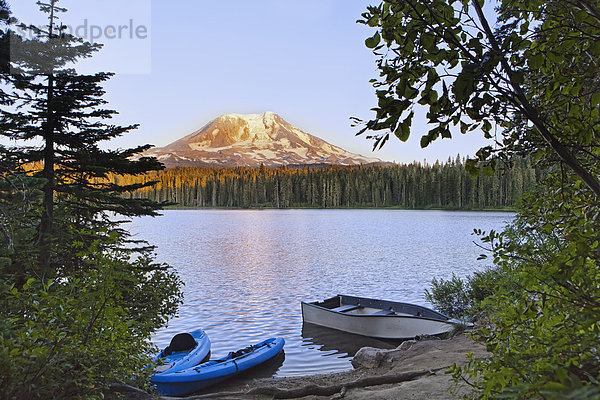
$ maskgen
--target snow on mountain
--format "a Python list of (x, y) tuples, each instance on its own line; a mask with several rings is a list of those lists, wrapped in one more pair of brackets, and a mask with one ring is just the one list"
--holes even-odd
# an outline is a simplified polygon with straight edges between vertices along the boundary
[(342, 165), (352, 165), (382, 163), (379, 159), (366, 157), (348, 152), (317, 137), (306, 133), (295, 127), (273, 112), (266, 112), (261, 114), (231, 114), (223, 115), (213, 120), (199, 130), (164, 147), (148, 150), (145, 155), (155, 156), (168, 167), (179, 166), (209, 166), (232, 167), (238, 166), (257, 167), (262, 164), (268, 167), (274, 167), (286, 165), (314, 165), (319, 164)]

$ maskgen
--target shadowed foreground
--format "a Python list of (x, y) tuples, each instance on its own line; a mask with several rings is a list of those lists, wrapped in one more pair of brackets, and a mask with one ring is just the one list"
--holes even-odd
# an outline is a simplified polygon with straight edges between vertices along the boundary
[[(302, 399), (341, 398), (354, 400), (381, 399), (443, 399), (456, 398), (467, 393), (469, 389), (465, 383), (454, 390), (453, 394), (447, 390), (452, 386), (451, 377), (444, 372), (454, 363), (461, 365), (467, 362), (466, 353), (470, 351), (478, 358), (487, 356), (484, 348), (462, 334), (447, 340), (429, 340), (404, 343), (395, 350), (383, 350), (368, 348), (361, 349), (353, 362), (357, 369), (347, 372), (300, 377), (278, 378), (261, 378), (241, 377), (222, 384), (205, 393), (187, 397), (186, 399), (254, 399), (258, 400), (275, 398)], [(145, 400), (157, 398), (140, 392), (123, 390), (127, 399)], [(171, 399), (166, 396), (159, 399)]]

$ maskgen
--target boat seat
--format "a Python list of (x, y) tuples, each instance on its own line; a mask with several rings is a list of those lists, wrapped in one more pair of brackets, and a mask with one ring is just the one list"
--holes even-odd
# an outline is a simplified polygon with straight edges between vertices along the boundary
[(331, 311), (342, 312), (346, 312), (360, 308), (360, 306), (356, 305), (342, 305), (342, 306), (335, 308), (331, 309)]
[(393, 311), (389, 310), (381, 310), (369, 315), (379, 316), (383, 316), (396, 314)]
[(196, 347), (197, 343), (192, 335), (188, 333), (181, 333), (174, 336), (171, 341), (169, 346), (165, 348), (161, 354), (161, 357), (165, 357), (172, 354), (174, 352), (178, 352), (187, 351), (192, 349)]

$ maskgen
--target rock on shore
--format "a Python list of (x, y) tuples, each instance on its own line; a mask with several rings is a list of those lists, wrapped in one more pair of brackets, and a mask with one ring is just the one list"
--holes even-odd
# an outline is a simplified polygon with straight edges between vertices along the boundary
[[(419, 399), (442, 400), (457, 398), (469, 392), (467, 384), (454, 388), (453, 394), (447, 390), (452, 386), (451, 377), (443, 372), (453, 364), (462, 365), (467, 362), (466, 354), (470, 351), (477, 358), (487, 357), (485, 348), (461, 334), (446, 340), (434, 339), (404, 342), (397, 349), (387, 350), (371, 348), (362, 348), (353, 359), (354, 370), (348, 372), (297, 377), (258, 379), (235, 379), (211, 389), (208, 393), (187, 397), (186, 400), (217, 399), (254, 399), (258, 400), (278, 398), (309, 399), (387, 400), (415, 400)], [(170, 399), (164, 396), (160, 399)]]

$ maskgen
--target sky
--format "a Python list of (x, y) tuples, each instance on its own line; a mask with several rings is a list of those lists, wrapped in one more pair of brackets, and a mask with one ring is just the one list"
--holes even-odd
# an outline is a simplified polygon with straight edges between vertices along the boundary
[[(139, 123), (140, 128), (110, 143), (111, 147), (125, 148), (147, 143), (163, 146), (193, 132), (221, 114), (273, 111), (298, 128), (354, 153), (402, 163), (426, 160), (430, 162), (474, 154), (486, 142), (478, 132), (437, 141), (424, 150), (420, 148), (419, 139), (428, 129), (423, 113), (416, 115), (409, 142), (403, 143), (392, 137), (382, 150), (372, 152), (373, 142), (355, 134), (359, 129), (351, 126), (350, 116), (368, 120), (375, 115), (370, 109), (376, 106), (375, 91), (368, 80), (378, 77), (374, 56), (363, 41), (374, 33), (372, 29), (356, 22), (369, 4), (378, 4), (377, 0), (174, 0), (167, 1), (141, 0), (62, 0), (57, 4), (69, 10), (60, 19), (70, 29), (85, 37), (106, 44), (99, 54), (79, 64), (82, 72), (115, 71), (115, 76), (105, 85), (108, 107), (120, 113), (112, 122), (124, 125)], [(26, 23), (42, 24), (45, 17), (39, 12), (34, 0), (9, 0), (14, 16)]]

